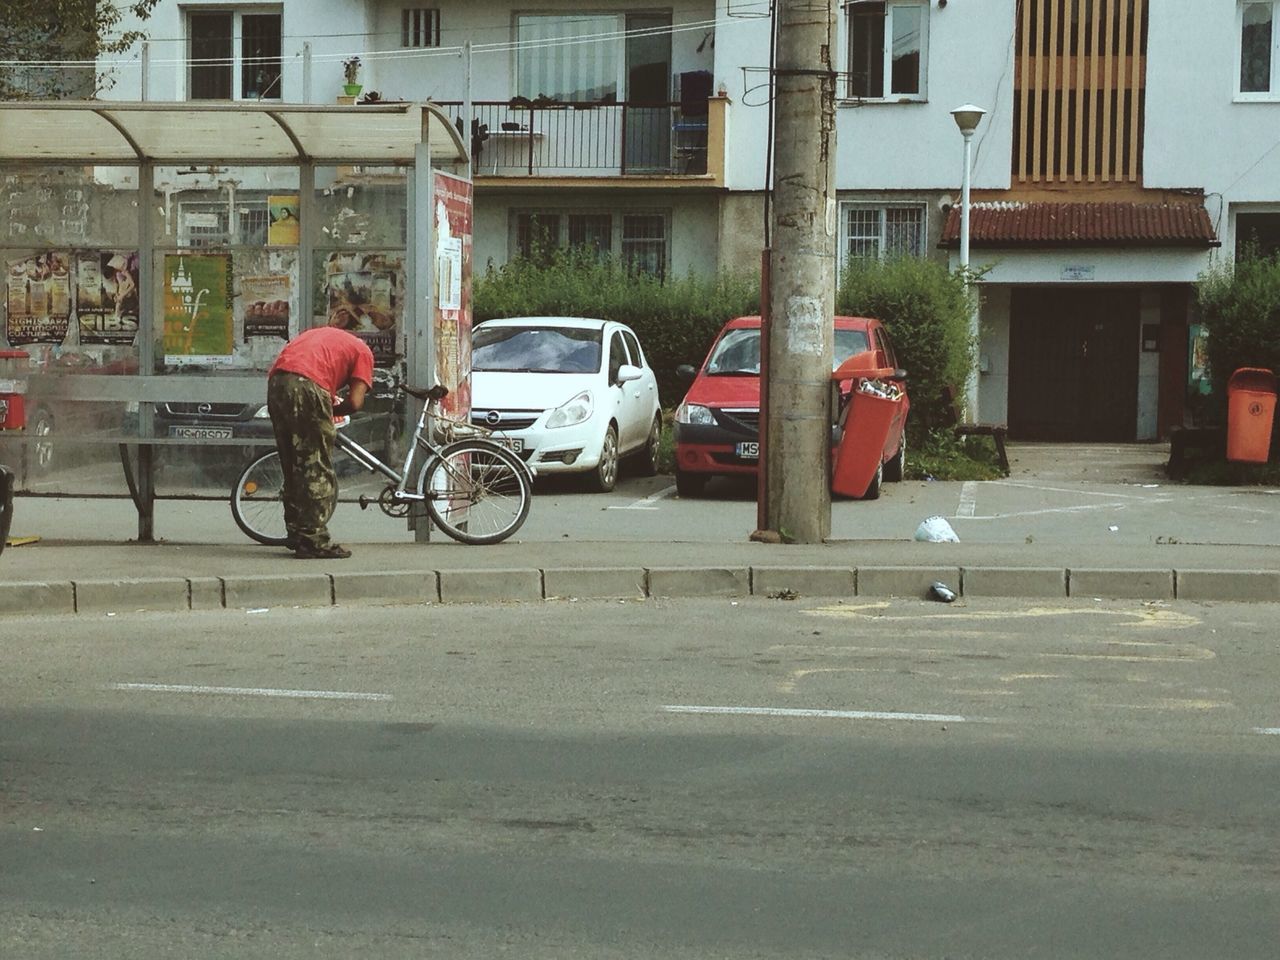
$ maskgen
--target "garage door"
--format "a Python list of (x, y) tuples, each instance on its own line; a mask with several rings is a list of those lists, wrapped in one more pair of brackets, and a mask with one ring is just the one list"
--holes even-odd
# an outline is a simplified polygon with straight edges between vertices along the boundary
[(1013, 439), (1070, 442), (1129, 442), (1136, 438), (1139, 346), (1139, 299), (1137, 290), (1084, 290), (1076, 288), (1023, 288), (1013, 290), (1010, 333), (1009, 434)]

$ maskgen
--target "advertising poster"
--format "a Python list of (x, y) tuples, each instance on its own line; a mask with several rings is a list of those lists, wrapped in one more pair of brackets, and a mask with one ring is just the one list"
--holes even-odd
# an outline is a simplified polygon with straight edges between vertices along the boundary
[(231, 362), (234, 347), (230, 255), (206, 254), (197, 255), (165, 254), (164, 259), (164, 311), (163, 350), (166, 364), (223, 364)]
[(449, 387), (450, 393), (441, 404), (448, 414), (457, 418), (466, 418), (470, 412), (471, 335), (472, 207), (472, 182), (433, 170), (433, 198), (435, 249), (435, 279), (433, 316), (437, 382)]
[(241, 299), (244, 304), (243, 327), (244, 339), (276, 337), (286, 341), (290, 335), (290, 316), (291, 278), (287, 275), (276, 276), (246, 277), (241, 279)]
[(397, 255), (349, 253), (331, 253), (326, 261), (326, 291), (328, 323), (356, 334), (369, 343), (377, 366), (390, 366), (396, 359), (396, 337), (402, 308), (403, 258)]
[(298, 195), (269, 195), (267, 199), (269, 219), (268, 230), (268, 245), (298, 245), (300, 240)]
[(8, 262), (7, 315), (7, 335), (10, 345), (17, 346), (40, 343), (60, 345), (68, 334), (70, 315), (70, 256), (68, 252), (53, 251)]
[(81, 344), (133, 344), (137, 334), (139, 305), (138, 289), (139, 265), (137, 252), (110, 252), (92, 251), (75, 254), (76, 270), (75, 303)]

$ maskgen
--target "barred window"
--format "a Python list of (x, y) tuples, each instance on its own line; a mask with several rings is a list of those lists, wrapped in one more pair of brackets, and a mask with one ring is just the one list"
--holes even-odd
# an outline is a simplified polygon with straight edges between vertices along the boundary
[(921, 256), (924, 252), (926, 220), (924, 205), (896, 205), (844, 204), (842, 248), (844, 258), (881, 258), (899, 256)]
[(662, 278), (665, 274), (667, 255), (666, 219), (662, 214), (624, 215), (622, 233), (622, 257), (629, 269)]
[(402, 48), (423, 48), (440, 46), (440, 10), (436, 8), (408, 8), (402, 10)]

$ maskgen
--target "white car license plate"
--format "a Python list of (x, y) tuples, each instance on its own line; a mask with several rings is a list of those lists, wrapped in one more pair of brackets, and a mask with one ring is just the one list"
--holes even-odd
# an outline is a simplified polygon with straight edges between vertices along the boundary
[(736, 456), (741, 459), (758, 459), (759, 455), (759, 441), (754, 442), (741, 442), (736, 445)]
[(513, 452), (518, 453), (522, 452), (524, 448), (523, 438), (500, 437), (496, 436), (492, 438), (500, 444)]
[(168, 435), (172, 438), (199, 440), (210, 439), (232, 439), (234, 435), (232, 427), (218, 427), (186, 426), (170, 425)]

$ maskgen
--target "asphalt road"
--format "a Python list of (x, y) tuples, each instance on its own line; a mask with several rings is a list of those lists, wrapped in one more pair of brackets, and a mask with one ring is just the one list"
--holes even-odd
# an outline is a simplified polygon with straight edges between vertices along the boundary
[(1264, 606), (849, 603), (753, 600), (345, 609), (30, 620), (0, 637), (0, 955), (7, 957), (562, 957), (1011, 958), (1046, 957), (1273, 958), (1280, 915), (1280, 711), (1274, 696), (1280, 611)]

